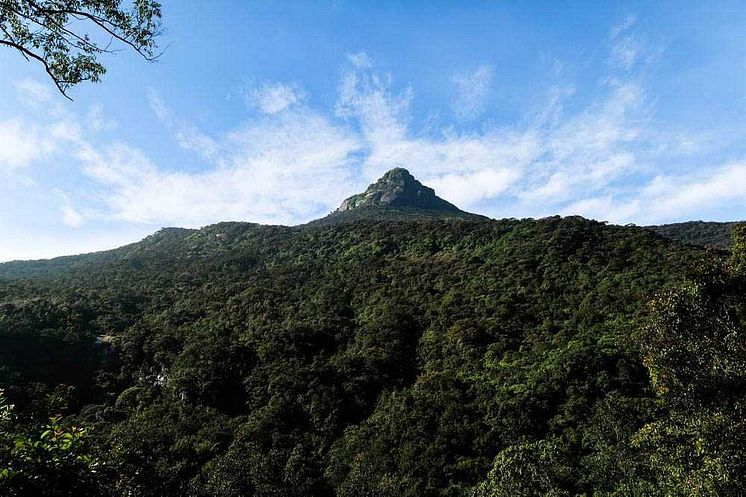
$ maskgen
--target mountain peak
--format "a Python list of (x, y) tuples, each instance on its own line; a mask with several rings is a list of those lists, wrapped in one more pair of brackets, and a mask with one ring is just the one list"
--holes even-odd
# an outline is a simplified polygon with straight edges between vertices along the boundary
[(346, 199), (335, 212), (342, 212), (364, 208), (380, 208), (384, 207), (420, 209), (447, 212), (461, 212), (456, 206), (438, 197), (433, 189), (422, 184), (404, 168), (397, 167), (386, 172), (379, 180), (372, 184), (362, 193), (354, 195)]
[(436, 195), (434, 190), (422, 184), (406, 169), (398, 167), (388, 171), (362, 193), (351, 196), (342, 202), (338, 209), (324, 217), (310, 222), (309, 225), (333, 225), (354, 222), (360, 220), (389, 221), (417, 221), (452, 220), (485, 221), (486, 217), (464, 211)]

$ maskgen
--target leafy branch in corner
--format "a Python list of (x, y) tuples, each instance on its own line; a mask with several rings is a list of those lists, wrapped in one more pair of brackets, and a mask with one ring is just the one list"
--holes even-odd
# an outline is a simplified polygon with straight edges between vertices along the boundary
[(69, 99), (68, 89), (84, 81), (98, 82), (107, 69), (99, 60), (99, 55), (117, 52), (112, 46), (122, 44), (132, 49), (148, 61), (155, 61), (160, 55), (156, 40), (161, 33), (161, 4), (154, 0), (133, 0), (127, 3), (120, 0), (0, 0), (0, 45), (16, 49), (25, 58), (40, 63), (61, 93)]

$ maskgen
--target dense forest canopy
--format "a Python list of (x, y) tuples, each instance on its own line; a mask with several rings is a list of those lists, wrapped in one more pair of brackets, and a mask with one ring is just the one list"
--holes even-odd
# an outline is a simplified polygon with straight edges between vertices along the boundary
[[(0, 414), (0, 488), (10, 496), (42, 491), (52, 495), (389, 496), (607, 495), (709, 495), (740, 489), (740, 421), (732, 415), (741, 409), (740, 323), (744, 317), (741, 294), (730, 297), (740, 275), (717, 254), (662, 238), (643, 228), (610, 226), (577, 217), (538, 220), (475, 220), (362, 221), (296, 228), (225, 222), (199, 230), (164, 230), (138, 243), (112, 252), (67, 259), (19, 278), (17, 264), (0, 284)], [(712, 341), (698, 342), (697, 332), (681, 328), (674, 316), (690, 309), (692, 330), (711, 329), (731, 354), (720, 356)], [(692, 355), (709, 359), (714, 372), (686, 369)]]
[(731, 249), (733, 242), (731, 232), (738, 223), (734, 222), (719, 222), (689, 221), (691, 222), (676, 223), (664, 225), (650, 226), (649, 228), (663, 236), (669, 238), (687, 243), (720, 249)]

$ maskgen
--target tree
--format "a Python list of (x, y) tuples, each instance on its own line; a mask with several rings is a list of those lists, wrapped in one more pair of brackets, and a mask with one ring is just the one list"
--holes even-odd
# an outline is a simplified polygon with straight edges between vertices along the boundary
[(562, 466), (566, 458), (562, 453), (562, 443), (555, 440), (543, 440), (541, 441), (511, 446), (501, 451), (494, 460), (493, 467), (486, 480), (480, 483), (472, 492), (471, 497), (526, 497), (535, 496), (558, 497), (571, 495), (561, 487), (562, 474), (568, 472), (568, 468)]
[(746, 463), (742, 456), (745, 449), (746, 427), (743, 414), (746, 410), (746, 248), (746, 226), (740, 225), (733, 230), (734, 245), (730, 261), (707, 263), (694, 279), (663, 294), (653, 303), (651, 323), (643, 335), (644, 361), (650, 372), (652, 382), (665, 413), (662, 419), (645, 425), (633, 439), (633, 443), (647, 455), (649, 466), (655, 474), (659, 488), (666, 489), (666, 495), (698, 496), (723, 495), (743, 495), (746, 490)]
[(86, 430), (69, 422), (61, 416), (54, 416), (41, 426), (24, 427), (17, 421), (14, 411), (14, 405), (8, 403), (3, 390), (0, 389), (0, 494), (9, 496), (36, 495), (62, 496), (73, 495), (102, 495), (104, 491), (100, 470), (100, 463), (91, 452), (91, 443)]
[[(156, 39), (160, 33), (161, 4), (155, 0), (133, 0), (127, 3), (120, 0), (0, 0), (0, 45), (16, 49), (29, 61), (34, 60), (41, 64), (60, 92), (68, 98), (67, 91), (76, 84), (86, 81), (98, 82), (106, 69), (98, 59), (101, 54), (116, 52), (111, 46), (116, 42), (130, 47), (147, 60), (153, 61), (158, 57)], [(93, 28), (93, 35), (88, 33), (87, 28)]]

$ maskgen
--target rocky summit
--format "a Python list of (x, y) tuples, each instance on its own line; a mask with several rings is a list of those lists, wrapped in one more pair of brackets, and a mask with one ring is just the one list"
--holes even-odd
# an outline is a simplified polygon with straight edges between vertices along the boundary
[(365, 192), (351, 196), (342, 202), (336, 212), (342, 212), (354, 209), (369, 207), (384, 207), (409, 208), (435, 210), (450, 212), (457, 212), (461, 211), (456, 206), (438, 197), (433, 189), (424, 185), (417, 180), (405, 168), (393, 168), (386, 173), (379, 180), (369, 186)]
[(363, 192), (352, 196), (343, 201), (340, 207), (324, 218), (308, 223), (312, 225), (320, 224), (324, 225), (350, 222), (362, 219), (410, 221), (415, 220), (450, 219), (483, 220), (487, 217), (466, 212), (436, 195), (434, 190), (422, 184), (404, 168), (395, 168), (390, 170)]

